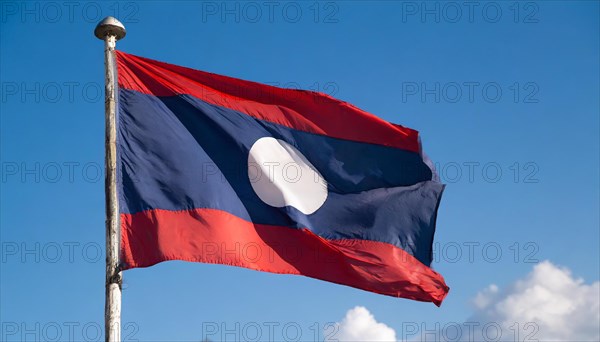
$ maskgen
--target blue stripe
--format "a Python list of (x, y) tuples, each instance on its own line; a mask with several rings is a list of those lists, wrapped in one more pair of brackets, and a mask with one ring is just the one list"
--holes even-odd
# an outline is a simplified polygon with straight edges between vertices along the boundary
[[(158, 97), (121, 89), (119, 102), (118, 143), (121, 183), (121, 213), (134, 213), (151, 209), (182, 210), (196, 208), (210, 208), (223, 210), (254, 223), (309, 229), (326, 239), (363, 239), (389, 243), (402, 248), (428, 266), (431, 261), (431, 251), (437, 208), (444, 185), (431, 181), (432, 173), (419, 154), (385, 146), (343, 140), (296, 130), (260, 120), (230, 109), (212, 105), (188, 95)], [(318, 170), (328, 183), (328, 198), (324, 205), (312, 215), (305, 215), (292, 207), (274, 208), (262, 202), (253, 191), (247, 175), (248, 151), (256, 140), (269, 136), (283, 140), (296, 147)]]

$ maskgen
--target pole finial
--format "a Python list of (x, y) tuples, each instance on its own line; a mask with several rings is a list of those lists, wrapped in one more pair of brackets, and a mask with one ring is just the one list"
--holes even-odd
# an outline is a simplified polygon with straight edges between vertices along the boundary
[(95, 36), (99, 39), (104, 40), (108, 36), (115, 36), (115, 40), (119, 40), (125, 37), (126, 33), (126, 30), (123, 24), (118, 20), (112, 16), (108, 16), (98, 23), (94, 31)]

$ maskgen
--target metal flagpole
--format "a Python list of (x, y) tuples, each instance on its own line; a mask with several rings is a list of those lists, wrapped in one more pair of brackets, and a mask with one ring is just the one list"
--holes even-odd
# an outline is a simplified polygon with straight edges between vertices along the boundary
[(105, 168), (105, 190), (106, 212), (106, 261), (105, 318), (105, 342), (120, 342), (121, 324), (120, 320), (121, 312), (121, 295), (122, 275), (119, 269), (119, 251), (120, 229), (118, 206), (116, 167), (116, 107), (117, 97), (116, 86), (117, 82), (115, 46), (117, 41), (125, 36), (126, 31), (122, 23), (113, 17), (107, 17), (96, 25), (94, 35), (105, 42)]

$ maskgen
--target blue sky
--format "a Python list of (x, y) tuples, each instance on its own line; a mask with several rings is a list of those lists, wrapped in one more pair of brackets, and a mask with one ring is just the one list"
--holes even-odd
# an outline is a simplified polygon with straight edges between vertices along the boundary
[[(194, 2), (2, 2), (0, 10), (1, 144), (1, 315), (3, 339), (16, 340), (41, 338), (52, 340), (55, 330), (62, 340), (94, 340), (103, 321), (104, 283), (104, 191), (102, 174), (104, 137), (103, 80), (103, 44), (92, 35), (96, 22), (107, 15), (118, 15), (129, 32), (116, 48), (126, 52), (189, 67), (280, 86), (318, 90), (354, 104), (382, 118), (419, 130), (427, 153), (438, 164), (443, 182), (448, 184), (439, 212), (434, 266), (452, 289), (442, 307), (388, 297), (302, 277), (267, 274), (226, 266), (168, 262), (146, 269), (126, 271), (123, 301), (124, 340), (202, 340), (210, 328), (219, 327), (210, 340), (250, 338), (242, 328), (260, 326), (265, 341), (272, 321), (276, 340), (293, 340), (295, 328), (300, 326), (303, 341), (321, 339), (326, 322), (339, 322), (354, 306), (362, 306), (401, 337), (410, 322), (435, 330), (436, 323), (463, 322), (478, 316), (486, 305), (473, 306), (473, 298), (494, 283), (504, 299), (525, 291), (521, 284), (534, 284), (541, 272), (571, 276), (577, 286), (594, 286), (600, 277), (599, 167), (599, 4), (593, 1), (503, 2), (473, 2), (471, 9), (462, 2)], [(594, 308), (600, 295), (591, 290), (591, 298), (581, 299)], [(544, 337), (544, 318), (540, 316), (538, 337)], [(541, 301), (532, 310), (544, 311)], [(284, 336), (285, 324), (294, 327)], [(234, 330), (225, 337), (223, 328)]]

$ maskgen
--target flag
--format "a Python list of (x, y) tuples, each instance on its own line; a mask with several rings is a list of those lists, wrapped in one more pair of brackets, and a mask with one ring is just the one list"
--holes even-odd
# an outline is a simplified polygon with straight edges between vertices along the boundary
[(434, 179), (434, 173), (423, 158), (418, 132), (380, 119), (352, 105), (321, 93), (280, 88), (177, 66), (117, 51), (118, 86), (117, 141), (118, 186), (121, 229), (121, 270), (147, 267), (169, 259), (229, 265), (275, 273), (302, 275), (386, 295), (441, 304), (448, 291), (443, 277), (430, 268), (437, 212), (444, 186)]

